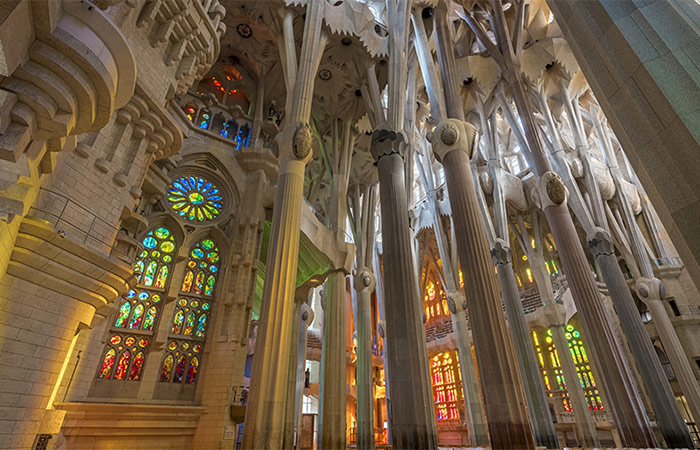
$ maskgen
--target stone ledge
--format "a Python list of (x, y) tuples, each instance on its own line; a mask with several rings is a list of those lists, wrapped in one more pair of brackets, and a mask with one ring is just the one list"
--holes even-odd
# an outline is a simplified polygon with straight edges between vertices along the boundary
[(193, 435), (201, 416), (206, 408), (198, 406), (187, 406), (132, 404), (91, 403), (67, 402), (69, 403), (55, 403), (55, 408), (66, 412), (62, 428), (63, 434), (67, 437), (88, 436), (92, 437), (101, 436), (107, 437), (122, 436), (147, 436), (151, 438), (164, 437), (176, 435)]
[(20, 225), (19, 232), (8, 269), (8, 274), (91, 305), (97, 309), (111, 302), (126, 291), (134, 283), (132, 270), (130, 266), (115, 258), (104, 256), (61, 234), (46, 221), (32, 217), (25, 217)]

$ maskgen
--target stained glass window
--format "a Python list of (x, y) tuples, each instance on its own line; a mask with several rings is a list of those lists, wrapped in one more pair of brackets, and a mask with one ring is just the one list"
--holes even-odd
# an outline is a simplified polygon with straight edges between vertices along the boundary
[(223, 207), (223, 198), (218, 187), (204, 178), (196, 176), (184, 176), (174, 180), (168, 191), (168, 198), (171, 208), (181, 217), (194, 222), (204, 222), (216, 218), (220, 213)]
[(166, 347), (167, 353), (162, 362), (159, 380), (162, 382), (168, 382), (190, 384), (194, 384), (196, 381), (201, 359), (202, 345), (185, 340), (178, 340), (170, 339)]
[(112, 334), (108, 340), (106, 349), (98, 374), (98, 378), (104, 379), (125, 380), (127, 379), (131, 381), (139, 380), (150, 341), (148, 338), (140, 338), (130, 335), (123, 336), (118, 334)]
[(206, 335), (207, 324), (211, 306), (210, 302), (206, 300), (200, 300), (189, 298), (180, 298), (177, 303), (177, 309), (174, 315), (171, 330), (171, 335), (195, 336), (203, 339)]
[(463, 401), (463, 394), (461, 386), (461, 376), (457, 352), (453, 350), (438, 354), (432, 357), (430, 361), (431, 367), (431, 374), (436, 416), (438, 421), (449, 420), (460, 420), (459, 410)]
[[(167, 288), (176, 252), (176, 244), (171, 231), (163, 227), (159, 227), (147, 233), (142, 242), (144, 249), (134, 265), (134, 272), (138, 285), (135, 289), (131, 289), (121, 298), (111, 330), (112, 334), (106, 346), (103, 359), (97, 377), (103, 379), (135, 381), (140, 380), (149, 348), (150, 339), (157, 324), (162, 307), (162, 292), (157, 292)], [(128, 335), (132, 331), (139, 334), (139, 336)]]
[[(567, 386), (561, 367), (560, 355), (554, 343), (551, 329), (536, 331), (532, 331), (533, 340), (537, 354), (539, 365), (549, 397), (560, 397), (565, 411), (572, 411), (572, 406), (570, 402)], [(569, 352), (575, 364), (578, 375), (578, 381), (583, 389), (589, 409), (596, 411), (604, 409), (601, 397), (595, 381), (584, 345), (581, 339), (581, 334), (570, 323), (566, 328), (565, 336), (568, 342)]]
[(166, 284), (170, 268), (172, 264), (176, 248), (173, 235), (169, 230), (163, 227), (160, 227), (147, 234), (142, 243), (145, 248), (134, 265), (134, 271), (137, 276), (137, 280), (142, 286), (164, 289)]

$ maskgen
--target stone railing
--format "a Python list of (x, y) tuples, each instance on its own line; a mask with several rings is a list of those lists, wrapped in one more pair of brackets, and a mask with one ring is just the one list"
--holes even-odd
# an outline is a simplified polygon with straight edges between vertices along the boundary
[(226, 106), (217, 101), (213, 94), (197, 94), (189, 93), (176, 96), (175, 101), (186, 118), (190, 122), (199, 130), (218, 137), (229, 140), (234, 144), (236, 150), (246, 147), (252, 146), (252, 138), (253, 122), (252, 118), (245, 114), (239, 105)]

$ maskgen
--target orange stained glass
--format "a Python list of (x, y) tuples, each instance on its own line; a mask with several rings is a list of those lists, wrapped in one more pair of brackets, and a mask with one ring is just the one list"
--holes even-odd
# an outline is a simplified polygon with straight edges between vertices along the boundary
[(460, 369), (456, 351), (449, 351), (432, 356), (431, 362), (431, 375), (437, 420), (456, 420), (460, 419), (459, 408), (463, 400)]

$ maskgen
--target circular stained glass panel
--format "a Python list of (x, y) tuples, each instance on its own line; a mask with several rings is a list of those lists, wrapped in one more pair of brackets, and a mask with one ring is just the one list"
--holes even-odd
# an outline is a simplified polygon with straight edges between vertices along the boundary
[(133, 345), (136, 340), (134, 337), (130, 336), (126, 338), (124, 342), (126, 346), (130, 346)]
[(190, 221), (201, 223), (216, 218), (220, 213), (223, 207), (223, 199), (218, 188), (213, 184), (202, 177), (190, 176), (186, 176), (175, 179), (168, 192), (168, 198), (171, 208), (180, 216)]
[(110, 342), (111, 344), (116, 345), (120, 343), (121, 341), (121, 337), (117, 335), (115, 335), (111, 337)]
[(175, 350), (177, 347), (178, 346), (176, 342), (172, 341), (171, 341), (168, 346), (168, 349), (171, 350)]

